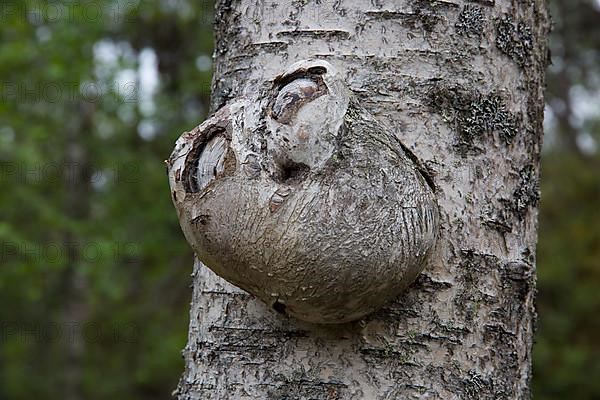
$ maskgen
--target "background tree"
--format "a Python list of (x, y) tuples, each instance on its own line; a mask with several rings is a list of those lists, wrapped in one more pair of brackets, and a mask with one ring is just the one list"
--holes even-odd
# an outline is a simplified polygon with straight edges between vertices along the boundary
[[(185, 342), (189, 296), (189, 269), (193, 259), (181, 234), (168, 196), (163, 163), (172, 145), (173, 136), (165, 133), (181, 131), (205, 115), (210, 78), (212, 3), (202, 3), (184, 10), (161, 1), (85, 1), (70, 2), (8, 1), (0, 4), (0, 186), (0, 266), (0, 399), (168, 399), (182, 368), (180, 351)], [(182, 40), (188, 35), (195, 40)]]
[(568, 397), (592, 399), (600, 392), (600, 366), (596, 361), (600, 356), (598, 337), (600, 324), (594, 316), (600, 312), (600, 300), (596, 289), (600, 278), (600, 209), (597, 205), (600, 198), (600, 159), (598, 151), (600, 136), (600, 2), (592, 0), (565, 1), (557, 0), (550, 2), (554, 25), (551, 37), (552, 64), (548, 71), (545, 153), (542, 158), (542, 188), (538, 254), (538, 308), (539, 320), (534, 349), (534, 397), (544, 399), (562, 399)]

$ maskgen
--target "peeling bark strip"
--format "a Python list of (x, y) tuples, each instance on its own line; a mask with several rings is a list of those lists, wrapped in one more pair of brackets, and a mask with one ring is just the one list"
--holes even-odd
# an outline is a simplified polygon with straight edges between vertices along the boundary
[[(363, 107), (394, 130), (432, 176), (440, 206), (442, 231), (428, 265), (409, 291), (362, 321), (331, 328), (301, 323), (275, 313), (258, 300), (218, 278), (199, 262), (194, 267), (194, 288), (188, 344), (184, 352), (186, 368), (175, 395), (180, 399), (524, 399), (529, 397), (530, 361), (534, 314), (535, 260), (538, 160), (541, 143), (543, 72), (545, 68), (548, 20), (543, 1), (370, 1), (342, 0), (322, 2), (233, 0), (218, 2), (216, 17), (216, 57), (212, 109), (216, 110), (233, 97), (258, 91), (261, 83), (292, 62), (313, 57), (324, 59), (346, 73), (345, 79)], [(461, 133), (460, 125), (446, 117), (473, 117), (494, 114), (435, 109), (430, 102), (434, 88), (455, 88), (461, 93), (472, 93), (473, 111), (493, 92), (501, 102), (493, 103), (514, 121), (514, 135), (508, 144), (489, 136), (499, 134), (492, 129), (471, 141), (482, 151), (466, 154), (454, 146)], [(481, 38), (474, 41), (456, 28), (465, 5), (476, 3), (484, 7)], [(241, 158), (245, 173), (260, 180), (261, 168), (256, 158)], [(487, 214), (497, 223), (481, 223)], [(523, 36), (529, 44), (519, 42)]]

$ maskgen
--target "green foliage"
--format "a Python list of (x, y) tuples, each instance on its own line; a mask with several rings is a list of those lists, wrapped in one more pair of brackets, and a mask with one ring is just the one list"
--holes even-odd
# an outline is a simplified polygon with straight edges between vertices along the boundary
[[(179, 2), (177, 8), (162, 1), (82, 1), (71, 2), (11, 1), (0, 4), (0, 228), (0, 399), (107, 399), (166, 399), (175, 387), (183, 368), (180, 352), (186, 341), (192, 255), (181, 233), (171, 201), (163, 162), (179, 134), (202, 120), (206, 114), (211, 75), (210, 67), (196, 68), (197, 57), (209, 57), (212, 50), (211, 2)], [(159, 84), (153, 96), (144, 95), (139, 68), (147, 55), (157, 58)]]
[(597, 292), (600, 279), (600, 175), (600, 157), (584, 160), (576, 156), (562, 153), (551, 153), (544, 156), (542, 168), (542, 194), (538, 251), (538, 300), (539, 326), (534, 354), (534, 399), (594, 399), (600, 391), (600, 349), (599, 345), (600, 323), (597, 318), (600, 313), (600, 297)]
[(598, 105), (600, 85), (600, 4), (597, 0), (552, 0), (550, 4), (555, 26), (550, 40), (553, 64), (549, 69), (547, 99), (550, 125), (546, 137), (546, 152), (542, 157), (541, 200), (537, 269), (538, 273), (538, 328), (534, 350), (533, 398), (541, 400), (578, 399), (597, 399), (600, 392), (600, 325), (596, 317), (600, 314), (600, 297), (597, 292), (600, 282), (600, 159), (597, 148), (600, 137), (600, 117)]

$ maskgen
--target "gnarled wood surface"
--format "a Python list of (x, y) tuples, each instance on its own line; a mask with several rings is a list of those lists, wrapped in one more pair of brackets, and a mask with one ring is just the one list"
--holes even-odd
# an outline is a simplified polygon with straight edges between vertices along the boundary
[(198, 127), (180, 137), (168, 162), (172, 195), (184, 234), (202, 262), (221, 277), (260, 298), (280, 313), (313, 323), (345, 323), (364, 317), (399, 295), (416, 278), (435, 242), (439, 224), (438, 209), (429, 177), (408, 154), (396, 135), (360, 106), (332, 65), (321, 60), (295, 62), (289, 73), (265, 83), (271, 89), (239, 98), (225, 106)]

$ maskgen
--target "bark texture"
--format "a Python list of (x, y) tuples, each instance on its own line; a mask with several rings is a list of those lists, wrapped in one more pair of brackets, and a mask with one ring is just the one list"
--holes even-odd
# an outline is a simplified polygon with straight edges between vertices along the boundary
[(237, 96), (255, 91), (262, 82), (297, 60), (315, 58), (325, 59), (345, 73), (346, 81), (364, 108), (396, 131), (403, 143), (419, 158), (434, 182), (440, 210), (440, 236), (424, 271), (408, 291), (379, 311), (359, 321), (333, 327), (313, 325), (280, 316), (254, 297), (220, 279), (198, 261), (194, 267), (194, 287), (188, 345), (184, 351), (186, 368), (175, 395), (180, 399), (519, 399), (530, 397), (531, 349), (534, 326), (535, 254), (539, 159), (543, 113), (543, 77), (547, 59), (546, 40), (548, 21), (544, 1), (491, 0), (469, 1), (414, 0), (392, 1), (309, 1), (230, 0), (217, 2), (213, 111)]

